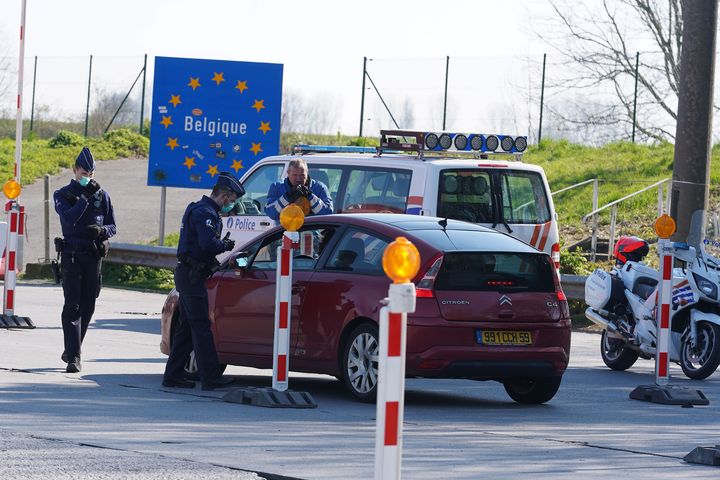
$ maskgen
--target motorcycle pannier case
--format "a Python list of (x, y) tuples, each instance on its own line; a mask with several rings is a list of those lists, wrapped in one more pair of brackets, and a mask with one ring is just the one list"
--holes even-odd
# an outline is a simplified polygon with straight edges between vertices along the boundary
[(625, 302), (624, 287), (623, 281), (601, 269), (596, 269), (587, 279), (585, 285), (585, 301), (592, 309), (599, 310), (612, 311), (615, 305)]

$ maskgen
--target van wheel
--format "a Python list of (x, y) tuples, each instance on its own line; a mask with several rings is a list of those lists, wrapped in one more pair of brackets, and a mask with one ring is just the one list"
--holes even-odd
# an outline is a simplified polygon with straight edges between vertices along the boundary
[(509, 396), (515, 401), (522, 404), (542, 404), (552, 399), (557, 392), (561, 383), (562, 375), (555, 377), (538, 377), (516, 378), (508, 379), (503, 381), (504, 388)]
[(608, 336), (607, 331), (603, 330), (601, 338), (601, 356), (605, 364), (611, 369), (618, 371), (623, 371), (631, 367), (637, 360), (639, 356), (638, 352), (627, 347), (623, 340), (618, 339)]
[(379, 338), (377, 325), (366, 323), (356, 327), (348, 337), (344, 345), (342, 360), (342, 376), (343, 382), (348, 391), (358, 400), (368, 403), (374, 402), (376, 397), (378, 376)]

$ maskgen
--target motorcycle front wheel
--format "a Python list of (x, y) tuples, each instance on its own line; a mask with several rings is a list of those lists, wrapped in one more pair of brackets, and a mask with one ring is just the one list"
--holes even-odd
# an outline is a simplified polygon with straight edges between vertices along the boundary
[(603, 330), (601, 340), (601, 355), (604, 362), (611, 370), (623, 371), (631, 367), (637, 360), (639, 356), (638, 352), (627, 347), (624, 341), (619, 339), (613, 338), (608, 335), (606, 330)]
[(694, 347), (691, 345), (689, 327), (684, 333), (682, 337), (681, 354), (680, 364), (683, 371), (686, 376), (692, 379), (704, 379), (711, 375), (717, 368), (720, 363), (720, 326), (712, 323), (705, 322), (701, 322), (696, 325), (697, 331), (697, 342)]

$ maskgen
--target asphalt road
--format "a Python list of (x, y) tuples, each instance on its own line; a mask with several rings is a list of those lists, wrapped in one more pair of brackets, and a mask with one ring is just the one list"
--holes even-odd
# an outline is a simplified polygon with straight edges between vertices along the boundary
[[(112, 241), (127, 243), (137, 243), (159, 238), (161, 187), (147, 187), (147, 159), (134, 158), (98, 162), (95, 178), (110, 195), (116, 218), (117, 234)], [(44, 179), (39, 179), (35, 183), (23, 187), (19, 203), (25, 207), (27, 215), (27, 231), (24, 252), (23, 263), (34, 263), (45, 259), (45, 206)], [(185, 208), (189, 202), (199, 199), (207, 191), (199, 189), (168, 188), (166, 196), (166, 211), (165, 234), (179, 231), (180, 220)], [(55, 236), (60, 236), (60, 227), (58, 217), (54, 210), (52, 196), (54, 191), (68, 183), (73, 176), (69, 168), (59, 174), (50, 177), (49, 185), (50, 255), (53, 259), (55, 255), (52, 240)]]
[[(317, 410), (270, 409), (222, 402), (223, 391), (173, 390), (160, 385), (165, 358), (159, 351), (159, 317), (163, 295), (108, 289), (102, 291), (95, 317), (87, 334), (82, 374), (66, 374), (60, 361), (62, 334), (58, 320), (63, 296), (55, 285), (19, 283), (16, 313), (30, 316), (39, 327), (34, 330), (0, 330), (0, 479), (29, 478), (255, 478), (253, 472), (270, 479), (272, 474), (304, 479), (372, 479), (376, 407), (351, 400), (337, 380), (328, 376), (291, 374), (290, 388), (311, 393), (318, 405)], [(701, 382), (687, 380), (677, 366), (671, 366), (672, 383), (701, 389), (710, 400), (710, 406), (685, 408), (629, 400), (633, 387), (653, 383), (653, 362), (641, 361), (627, 372), (612, 372), (603, 365), (598, 352), (599, 335), (574, 332), (570, 365), (557, 396), (546, 405), (524, 406), (512, 402), (498, 383), (449, 380), (440, 381), (413, 379), (407, 382), (403, 447), (403, 477), (409, 479), (616, 479), (717, 479), (719, 468), (689, 464), (681, 459), (697, 445), (720, 445), (720, 372)], [(270, 372), (230, 366), (227, 371), (242, 385), (269, 386)]]

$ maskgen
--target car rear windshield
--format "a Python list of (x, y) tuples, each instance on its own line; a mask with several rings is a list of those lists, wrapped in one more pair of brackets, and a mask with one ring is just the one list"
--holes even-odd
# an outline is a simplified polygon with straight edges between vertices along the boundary
[(435, 284), (435, 289), (439, 291), (509, 291), (532, 292), (553, 292), (555, 288), (552, 268), (548, 255), (536, 253), (454, 252), (445, 254), (442, 265)]

